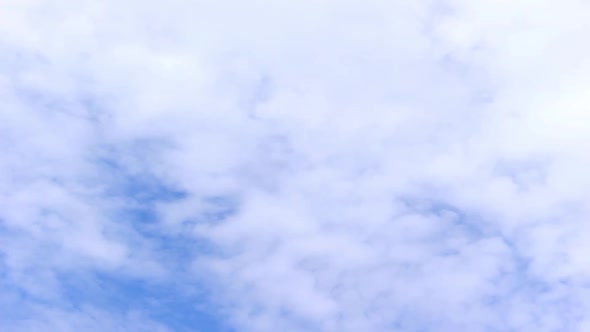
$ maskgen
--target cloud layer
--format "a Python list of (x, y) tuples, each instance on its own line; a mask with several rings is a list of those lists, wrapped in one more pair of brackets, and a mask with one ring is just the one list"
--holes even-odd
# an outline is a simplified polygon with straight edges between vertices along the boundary
[(1, 331), (588, 331), (590, 327), (590, 266), (589, 243), (590, 129), (587, 107), (590, 48), (584, 43), (590, 29), (590, 7), (579, 1), (329, 1), (78, 1), (7, 0), (0, 3), (0, 305)]

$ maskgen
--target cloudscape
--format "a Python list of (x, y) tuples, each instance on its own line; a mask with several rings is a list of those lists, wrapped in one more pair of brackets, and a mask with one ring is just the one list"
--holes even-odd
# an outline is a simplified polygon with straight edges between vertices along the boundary
[(590, 42), (590, 3), (578, 0), (368, 0), (364, 1), (334, 0), (0, 0), (0, 332), (300, 332), (504, 332), (590, 332)]

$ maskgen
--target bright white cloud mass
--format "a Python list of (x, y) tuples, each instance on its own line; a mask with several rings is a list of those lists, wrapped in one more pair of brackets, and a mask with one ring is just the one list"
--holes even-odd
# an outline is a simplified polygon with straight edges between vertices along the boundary
[(421, 0), (415, 1), (167, 0), (0, 0), (0, 331), (133, 331), (314, 331), (323, 332), (590, 331), (590, 3), (578, 0)]

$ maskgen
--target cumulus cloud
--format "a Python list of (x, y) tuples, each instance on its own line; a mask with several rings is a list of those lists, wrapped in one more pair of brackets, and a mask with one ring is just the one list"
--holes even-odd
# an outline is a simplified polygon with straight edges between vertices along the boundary
[(581, 1), (331, 1), (80, 1), (6, 0), (0, 7), (0, 306), (10, 309), (0, 316), (0, 329), (8, 331), (425, 331), (587, 331), (590, 325), (586, 313), (590, 309), (588, 241), (589, 129), (586, 107), (590, 48), (585, 46), (590, 8)]

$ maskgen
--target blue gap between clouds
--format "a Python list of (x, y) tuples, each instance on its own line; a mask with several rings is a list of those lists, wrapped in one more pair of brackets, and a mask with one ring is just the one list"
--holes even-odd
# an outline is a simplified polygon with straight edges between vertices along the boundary
[(154, 282), (138, 278), (126, 277), (111, 273), (95, 271), (86, 271), (76, 273), (62, 274), (61, 279), (72, 310), (76, 309), (89, 303), (93, 305), (119, 314), (128, 312), (137, 311), (175, 331), (192, 331), (196, 330), (211, 331), (232, 331), (216, 315), (211, 312), (216, 310), (208, 300), (210, 296), (202, 285), (180, 278), (172, 283)]
[[(113, 217), (124, 223), (123, 227), (133, 243), (150, 246), (151, 252), (156, 253), (158, 261), (175, 275), (173, 280), (155, 282), (148, 280), (105, 271), (81, 271), (73, 273), (63, 273), (61, 277), (67, 297), (73, 306), (92, 304), (110, 311), (125, 312), (137, 310), (176, 331), (230, 331), (230, 328), (223, 323), (203, 281), (195, 280), (188, 270), (194, 258), (200, 255), (210, 255), (215, 251), (209, 242), (197, 239), (190, 235), (176, 232), (166, 232), (158, 222), (157, 205), (176, 202), (188, 198), (188, 194), (164, 184), (147, 172), (131, 174), (122, 163), (112, 156), (98, 160), (101, 176), (107, 179), (107, 189), (104, 196), (125, 201), (124, 207), (114, 212)], [(219, 222), (233, 214), (237, 210), (236, 200), (228, 197), (221, 196), (205, 197), (204, 201), (212, 207), (196, 220), (190, 222)]]

